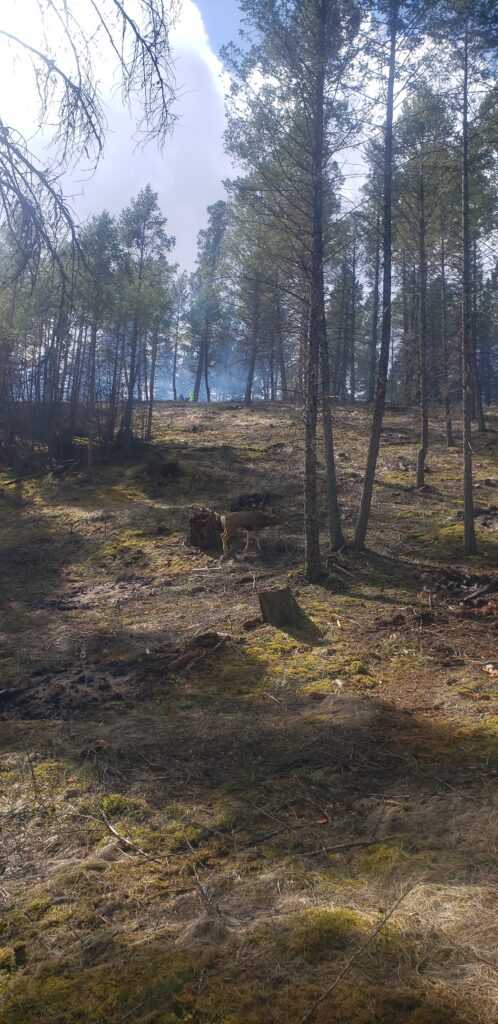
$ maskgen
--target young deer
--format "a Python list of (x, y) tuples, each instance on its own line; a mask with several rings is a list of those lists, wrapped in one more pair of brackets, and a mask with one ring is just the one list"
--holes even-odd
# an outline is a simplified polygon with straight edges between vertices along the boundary
[(248, 552), (251, 534), (254, 534), (259, 551), (261, 550), (258, 533), (263, 528), (276, 525), (283, 524), (282, 516), (274, 513), (270, 513), (255, 509), (249, 509), (231, 513), (221, 516), (221, 521), (225, 531), (221, 535), (223, 546), (223, 558), (227, 558), (229, 554), (229, 543), (234, 534), (240, 531), (246, 532), (246, 543), (244, 554)]

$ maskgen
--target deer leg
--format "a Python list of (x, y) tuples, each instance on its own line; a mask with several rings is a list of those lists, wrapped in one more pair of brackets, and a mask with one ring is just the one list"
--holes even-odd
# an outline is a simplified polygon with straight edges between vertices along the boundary
[(244, 555), (248, 554), (249, 548), (251, 534), (250, 531), (246, 531), (246, 544), (244, 550)]
[(258, 534), (256, 533), (255, 532), (255, 537), (257, 545), (260, 554), (261, 553), (262, 555), (262, 550)]
[(221, 538), (223, 546), (223, 559), (228, 558), (229, 554), (228, 542), (229, 538), (227, 529), (221, 534)]

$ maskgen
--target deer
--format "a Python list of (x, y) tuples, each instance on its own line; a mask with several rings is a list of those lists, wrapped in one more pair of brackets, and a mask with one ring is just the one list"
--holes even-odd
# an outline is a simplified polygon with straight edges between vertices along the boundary
[(246, 543), (244, 554), (248, 553), (250, 538), (253, 533), (260, 553), (261, 549), (258, 533), (263, 528), (278, 525), (284, 525), (282, 516), (276, 513), (265, 512), (258, 509), (250, 509), (229, 513), (221, 516), (221, 521), (224, 529), (221, 535), (223, 546), (223, 560), (229, 556), (229, 545), (232, 538), (237, 532), (242, 531), (246, 532)]

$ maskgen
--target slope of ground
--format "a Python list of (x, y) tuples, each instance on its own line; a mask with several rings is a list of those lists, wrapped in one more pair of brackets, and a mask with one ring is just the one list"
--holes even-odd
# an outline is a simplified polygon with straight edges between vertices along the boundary
[[(179, 475), (159, 482), (132, 463), (100, 465), (91, 480), (77, 474), (0, 484), (1, 629), (0, 638), (0, 808), (3, 838), (0, 854), (0, 1018), (3, 1024), (174, 1024), (298, 1024), (305, 1021), (401, 1024), (490, 1023), (496, 1020), (496, 776), (498, 683), (496, 598), (498, 471), (496, 466), (498, 417), (490, 416), (490, 431), (475, 440), (476, 520), (481, 555), (464, 561), (461, 552), (460, 450), (445, 448), (443, 422), (431, 420), (430, 485), (423, 493), (413, 489), (418, 429), (411, 413), (391, 410), (385, 421), (367, 553), (334, 555), (320, 587), (305, 583), (302, 565), (302, 418), (295, 406), (199, 407), (163, 404), (156, 409), (154, 447), (179, 465)], [(285, 529), (262, 536), (263, 554), (224, 562), (185, 544), (191, 510), (208, 506), (224, 513), (243, 492), (269, 492), (288, 520)], [(351, 532), (360, 495), (369, 419), (367, 410), (341, 407), (335, 417), (340, 494), (347, 532)], [(302, 624), (290, 633), (258, 623), (258, 588), (290, 584), (303, 610)], [(480, 601), (465, 601), (478, 585), (488, 588)]]

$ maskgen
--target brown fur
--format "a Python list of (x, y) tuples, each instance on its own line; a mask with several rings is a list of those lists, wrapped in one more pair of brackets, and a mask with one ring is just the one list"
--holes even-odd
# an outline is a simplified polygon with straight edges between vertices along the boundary
[(249, 509), (226, 514), (220, 517), (225, 531), (221, 534), (223, 545), (223, 558), (228, 557), (230, 539), (238, 532), (243, 530), (246, 534), (246, 544), (244, 554), (248, 551), (251, 534), (254, 534), (258, 548), (261, 552), (258, 532), (266, 527), (282, 524), (282, 517), (275, 513), (271, 513), (260, 510)]

